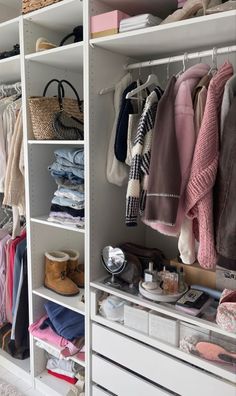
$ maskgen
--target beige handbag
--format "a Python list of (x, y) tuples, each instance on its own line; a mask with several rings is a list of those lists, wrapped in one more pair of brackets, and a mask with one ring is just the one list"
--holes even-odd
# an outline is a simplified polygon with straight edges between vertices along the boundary
[(25, 14), (39, 9), (53, 4), (58, 2), (62, 0), (22, 0), (22, 14)]
[[(43, 93), (43, 97), (30, 97), (28, 99), (31, 117), (33, 134), (36, 140), (57, 140), (58, 138), (54, 131), (53, 122), (55, 114), (60, 112), (60, 106), (59, 99), (58, 95), (53, 97), (46, 97), (47, 91), (52, 82), (57, 82), (60, 86), (60, 80), (54, 79), (47, 83)], [(63, 108), (66, 113), (73, 117), (74, 117), (83, 123), (82, 103), (79, 98), (73, 99), (64, 97), (64, 90), (62, 86)]]

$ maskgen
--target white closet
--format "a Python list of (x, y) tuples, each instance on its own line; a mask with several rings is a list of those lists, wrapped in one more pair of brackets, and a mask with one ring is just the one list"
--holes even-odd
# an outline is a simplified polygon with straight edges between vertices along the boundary
[[(135, 230), (125, 227), (125, 188), (118, 188), (108, 183), (105, 174), (108, 143), (113, 121), (113, 94), (99, 95), (100, 89), (112, 87), (126, 73), (124, 66), (131, 63), (167, 57), (192, 52), (233, 45), (236, 37), (236, 12), (232, 11), (210, 16), (190, 19), (186, 21), (90, 40), (89, 23), (91, 16), (116, 9), (129, 13), (154, 12), (161, 7), (164, 15), (169, 13), (177, 1), (131, 0), (65, 0), (21, 17), (21, 0), (0, 0), (0, 50), (5, 50), (19, 42), (21, 49), (21, 55), (0, 61), (0, 83), (22, 80), (22, 94), (26, 169), (27, 227), (30, 323), (42, 316), (44, 303), (49, 300), (85, 315), (86, 323), (86, 361), (78, 363), (86, 367), (86, 396), (151, 396), (168, 395), (195, 396), (207, 394), (236, 396), (236, 375), (226, 368), (184, 353), (177, 348), (105, 319), (98, 314), (97, 300), (102, 290), (155, 311), (214, 332), (220, 336), (228, 336), (235, 343), (236, 337), (203, 320), (178, 313), (174, 310), (105, 286), (102, 281), (106, 275), (100, 261), (101, 248), (128, 241), (161, 248), (168, 257), (175, 257), (177, 252), (177, 241), (161, 236), (140, 224)], [(46, 82), (55, 77), (68, 79), (76, 88), (84, 102), (85, 141), (40, 141), (34, 140), (27, 100), (29, 96), (42, 95)], [(83, 146), (85, 151), (85, 230), (76, 230), (47, 222), (51, 199), (56, 187), (47, 169), (54, 159), (53, 153), (56, 148), (65, 146), (76, 147)], [(62, 297), (44, 288), (44, 251), (64, 248), (78, 249), (85, 266), (85, 290), (77, 297)], [(70, 385), (48, 375), (45, 369), (46, 358), (44, 352), (35, 345), (36, 339), (30, 338), (30, 358), (20, 362), (0, 351), (0, 363), (35, 386), (39, 390), (50, 396), (67, 396)], [(35, 54), (36, 38), (43, 37), (57, 43), (76, 26), (84, 25), (84, 42), (71, 44)], [(166, 65), (154, 67), (161, 84), (166, 84)], [(219, 65), (228, 56), (236, 69), (235, 53), (218, 56)], [(170, 73), (181, 70), (182, 63), (170, 63)], [(142, 74), (150, 72), (150, 68), (144, 68)], [(52, 87), (48, 94), (55, 94)], [(81, 300), (83, 294), (85, 298), (85, 305)], [(205, 59), (211, 63), (211, 56)]]

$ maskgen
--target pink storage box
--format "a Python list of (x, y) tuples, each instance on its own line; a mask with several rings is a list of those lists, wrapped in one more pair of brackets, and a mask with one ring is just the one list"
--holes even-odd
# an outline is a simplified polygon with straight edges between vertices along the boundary
[(119, 28), (120, 22), (121, 20), (129, 17), (130, 16), (118, 10), (114, 10), (114, 11), (109, 12), (98, 15), (91, 17), (91, 34), (92, 38), (105, 36), (108, 35), (115, 34), (119, 32)]

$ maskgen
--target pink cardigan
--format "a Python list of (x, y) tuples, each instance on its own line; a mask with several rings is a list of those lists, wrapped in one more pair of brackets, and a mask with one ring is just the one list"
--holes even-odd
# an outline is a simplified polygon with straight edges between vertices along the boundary
[(194, 128), (194, 115), (192, 97), (192, 92), (194, 88), (198, 83), (202, 77), (208, 73), (210, 67), (206, 64), (196, 64), (185, 71), (177, 80), (175, 86), (175, 125), (178, 148), (179, 154), (181, 174), (181, 183), (180, 198), (175, 226), (168, 225), (158, 222), (150, 222), (145, 219), (145, 223), (161, 233), (172, 236), (178, 236), (184, 217), (183, 200), (183, 196), (190, 172), (193, 154), (196, 141), (196, 136)]
[(196, 146), (193, 159), (190, 177), (187, 185), (185, 197), (185, 208), (187, 215), (191, 218), (197, 218), (199, 225), (199, 243), (198, 260), (201, 266), (207, 268), (215, 268), (217, 257), (214, 240), (213, 219), (213, 188), (215, 181), (217, 171), (219, 154), (219, 121), (220, 109), (225, 85), (227, 81), (233, 74), (233, 69), (231, 63), (225, 62), (211, 81), (208, 90), (207, 100), (203, 119), (197, 140)]

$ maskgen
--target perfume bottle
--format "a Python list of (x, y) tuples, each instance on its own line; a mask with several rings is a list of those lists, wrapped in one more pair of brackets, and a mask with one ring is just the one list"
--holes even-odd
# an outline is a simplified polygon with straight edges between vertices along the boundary
[(153, 262), (149, 262), (149, 268), (147, 269), (145, 269), (144, 274), (144, 281), (147, 282), (156, 282), (157, 278), (157, 271), (154, 270), (154, 266)]

